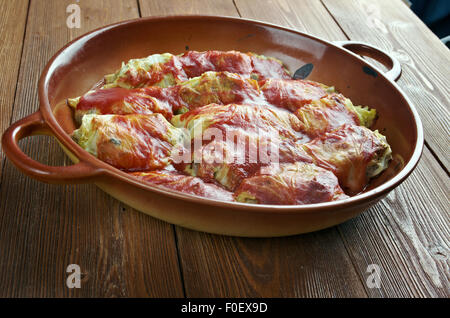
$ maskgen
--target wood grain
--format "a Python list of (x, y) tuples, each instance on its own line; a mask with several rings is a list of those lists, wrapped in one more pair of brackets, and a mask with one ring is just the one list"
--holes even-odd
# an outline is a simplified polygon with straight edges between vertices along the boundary
[[(423, 159), (409, 180), (396, 189), (394, 193), (358, 218), (337, 227), (344, 240), (347, 249), (367, 292), (370, 297), (388, 296), (392, 297), (409, 296), (429, 296), (448, 295), (448, 288), (443, 287), (448, 283), (448, 246), (449, 242), (448, 229), (448, 177), (427, 149), (423, 155)], [(237, 0), (236, 4), (243, 17), (255, 18), (262, 15), (269, 22), (287, 25), (285, 21), (290, 21), (290, 26), (300, 30), (310, 32), (320, 37), (331, 39), (346, 39), (345, 35), (319, 1), (309, 1), (301, 8), (298, 1), (264, 2), (262, 6), (254, 7), (251, 0)], [(368, 264), (378, 263), (384, 271), (381, 289), (368, 289), (365, 282), (369, 274), (366, 271)], [(300, 18), (305, 16), (312, 20), (306, 25), (315, 25), (310, 30), (302, 29), (305, 20)], [(443, 254), (433, 255), (431, 251), (435, 247)], [(313, 24), (314, 20), (326, 21), (326, 24)], [(308, 14), (305, 8), (314, 8), (314, 13)], [(405, 69), (402, 76), (409, 76), (410, 69)], [(427, 218), (422, 217), (426, 210)], [(271, 18), (270, 12), (275, 12)], [(257, 8), (261, 8), (261, 15)], [(431, 177), (425, 181), (427, 175)], [(432, 273), (432, 278), (427, 274)]]
[(335, 228), (305, 235), (281, 238), (256, 239), (246, 238), (235, 238), (208, 234), (177, 228), (177, 232), (179, 239), (179, 247), (186, 287), (186, 293), (188, 297), (365, 297), (367, 296), (342, 242)]
[(265, 0), (259, 1), (259, 5), (255, 5), (255, 2), (251, 0), (235, 0), (236, 5), (242, 17), (247, 18), (256, 19), (269, 22), (291, 28), (323, 38), (330, 41), (346, 40), (347, 38), (336, 24), (332, 21), (326, 9), (321, 2), (316, 0), (308, 1), (274, 0)]
[(139, 0), (141, 15), (144, 16), (172, 15), (195, 14), (218, 15), (238, 16), (238, 15), (232, 0), (216, 0), (212, 1), (208, 0), (166, 0), (162, 1), (156, 0)]
[(367, 293), (372, 297), (450, 297), (450, 216), (449, 212), (450, 200), (450, 183), (443, 170), (428, 149), (425, 148), (421, 162), (409, 178), (377, 205), (359, 217), (338, 227), (353, 261), (362, 279), (367, 280), (366, 268), (370, 264), (378, 264), (381, 269), (381, 288), (367, 288)]
[[(450, 142), (450, 113), (449, 109), (450, 101), (450, 76), (450, 53), (448, 49), (401, 0), (390, 0), (374, 1), (366, 0), (358, 1), (350, 0), (336, 1), (324, 0), (323, 2), (347, 36), (354, 40), (364, 41), (377, 46), (391, 53), (402, 63), (403, 73), (398, 83), (417, 108), (423, 121), (427, 143), (448, 171), (450, 163), (448, 153)], [(352, 14), (348, 14), (351, 7)]]
[[(7, 161), (5, 165), (0, 197), (0, 296), (25, 297), (107, 297), (111, 296), (162, 297), (183, 297), (183, 291), (176, 252), (173, 228), (169, 225), (126, 207), (92, 185), (67, 186), (43, 184), (29, 178), (18, 171)], [(80, 29), (69, 29), (66, 25), (66, 6), (75, 1), (53, 1), (42, 0), (31, 2), (26, 30), (23, 54), (13, 115), (13, 121), (23, 117), (38, 109), (37, 93), (36, 89), (38, 77), (45, 64), (56, 51), (71, 39), (94, 28), (121, 20), (138, 17), (138, 6), (135, 0), (80, 1), (82, 18)], [(46, 163), (56, 165), (64, 164), (66, 159), (53, 139), (46, 137), (33, 137), (25, 140), (21, 143), (24, 150), (32, 157)], [(66, 267), (73, 263), (80, 265), (83, 277), (80, 289), (67, 289), (65, 281), (67, 277)]]
[[(2, 72), (0, 76), (0, 110), (1, 114), (0, 119), (0, 132), (3, 133), (6, 128), (10, 125), (11, 116), (16, 89), (17, 78), (19, 70), (20, 58), (22, 51), (23, 38), (25, 29), (26, 19), (28, 8), (28, 0), (21, 0), (17, 1), (0, 1), (0, 11), (2, 14), (0, 21), (0, 65), (2, 65)], [(0, 148), (0, 179), (3, 168), (3, 161), (4, 157), (3, 150)]]

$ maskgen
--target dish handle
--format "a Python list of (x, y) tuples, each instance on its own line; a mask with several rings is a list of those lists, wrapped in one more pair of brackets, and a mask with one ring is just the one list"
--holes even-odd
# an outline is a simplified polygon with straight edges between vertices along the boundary
[(18, 141), (24, 138), (34, 135), (51, 135), (50, 130), (42, 117), (40, 111), (38, 111), (12, 124), (4, 133), (2, 137), (2, 146), (6, 156), (12, 161), (14, 165), (26, 174), (36, 179), (49, 183), (81, 183), (90, 181), (92, 178), (100, 175), (101, 170), (85, 162), (81, 161), (73, 165), (67, 166), (50, 166), (37, 162), (26, 155), (19, 147)]
[(350, 51), (354, 53), (362, 56), (366, 56), (374, 59), (379, 62), (385, 66), (389, 69), (386, 73), (385, 71), (384, 74), (389, 80), (396, 81), (400, 76), (402, 71), (400, 63), (397, 59), (388, 53), (380, 49), (369, 44), (357, 41), (333, 41), (334, 44)]

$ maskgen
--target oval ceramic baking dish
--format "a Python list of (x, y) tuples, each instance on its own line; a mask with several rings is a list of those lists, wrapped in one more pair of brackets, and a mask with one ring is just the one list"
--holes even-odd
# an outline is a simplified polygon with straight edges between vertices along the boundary
[[(226, 17), (200, 16), (171, 16), (137, 19), (110, 25), (93, 31), (76, 39), (57, 52), (44, 69), (39, 82), (40, 110), (15, 123), (4, 132), (2, 140), (6, 156), (24, 173), (41, 181), (53, 183), (73, 183), (92, 182), (114, 197), (135, 208), (154, 217), (189, 228), (214, 233), (241, 236), (279, 236), (303, 233), (318, 230), (341, 223), (361, 213), (382, 198), (402, 182), (411, 172), (419, 161), (423, 146), (423, 132), (420, 119), (414, 107), (394, 82), (401, 74), (400, 64), (385, 52), (365, 44), (354, 42), (339, 42), (331, 43), (297, 31), (257, 21)], [(338, 90), (358, 104), (369, 105), (377, 110), (379, 117), (374, 128), (380, 130), (386, 137), (393, 150), (394, 158), (389, 167), (382, 175), (373, 180), (365, 192), (345, 200), (319, 204), (290, 206), (259, 205), (219, 201), (176, 192), (142, 183), (137, 179), (99, 160), (84, 150), (71, 139), (70, 134), (75, 128), (72, 111), (64, 104), (66, 98), (80, 95), (101, 79), (104, 74), (111, 73), (123, 61), (156, 53), (182, 53), (187, 50), (235, 50), (273, 56), (283, 61), (292, 72), (309, 62), (313, 67), (308, 79), (335, 86)], [(54, 167), (38, 163), (24, 154), (18, 146), (18, 140), (34, 134), (50, 134), (56, 137), (64, 150), (75, 164), (71, 166)], [(369, 56), (391, 69), (386, 74), (373, 67), (358, 55)]]

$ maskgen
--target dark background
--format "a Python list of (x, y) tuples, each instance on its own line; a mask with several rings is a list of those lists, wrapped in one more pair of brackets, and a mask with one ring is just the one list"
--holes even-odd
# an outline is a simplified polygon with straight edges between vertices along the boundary
[[(442, 39), (450, 35), (450, 0), (410, 0), (411, 4), (411, 8), (416, 14), (438, 37)], [(447, 43), (447, 47), (450, 44), (450, 43)]]

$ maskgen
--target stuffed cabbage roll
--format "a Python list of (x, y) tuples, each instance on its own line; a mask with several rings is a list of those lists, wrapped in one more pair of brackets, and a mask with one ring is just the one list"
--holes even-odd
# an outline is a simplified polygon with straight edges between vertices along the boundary
[(179, 61), (178, 57), (169, 53), (165, 53), (163, 54), (154, 54), (144, 58), (130, 60), (125, 64), (123, 62), (121, 68), (112, 74), (106, 75), (104, 79), (105, 83), (105, 87), (111, 87), (136, 88), (150, 86), (168, 87), (189, 79), (183, 69), (183, 65)]
[[(250, 105), (210, 105), (199, 108), (182, 115), (176, 116), (171, 121), (177, 127), (186, 128), (193, 140), (201, 140), (200, 147), (193, 154), (192, 163), (183, 169), (190, 174), (218, 182), (228, 189), (234, 190), (242, 179), (250, 175), (263, 165), (267, 165), (273, 162), (294, 162), (299, 160), (306, 161), (311, 160), (304, 150), (298, 145), (309, 140), (300, 130), (300, 123), (297, 117), (288, 111)], [(192, 148), (196, 148), (194, 144)]]
[(225, 201), (233, 201), (233, 193), (228, 191), (213, 183), (206, 182), (199, 178), (190, 176), (183, 175), (176, 171), (160, 170), (154, 170), (156, 171), (140, 172), (134, 172), (130, 174), (145, 182), (149, 183), (153, 185), (158, 185), (173, 190), (189, 194)]
[(271, 78), (258, 82), (265, 98), (269, 104), (295, 112), (304, 105), (314, 100), (318, 100), (327, 96), (328, 93), (334, 92), (334, 88), (326, 86), (320, 83), (306, 80), (280, 79)]
[(261, 80), (267, 78), (282, 78), (287, 79), (291, 78), (289, 73), (280, 60), (272, 57), (268, 57), (249, 52), (250, 53), (243, 53), (235, 51), (208, 51), (204, 52), (190, 51), (180, 56), (179, 59), (186, 73), (190, 77), (198, 76), (207, 71), (225, 71), (240, 74), (257, 80)]
[(260, 88), (267, 103), (274, 106), (287, 109), (295, 113), (304, 124), (307, 132), (314, 136), (326, 131), (334, 129), (344, 124), (349, 124), (362, 125), (368, 127), (372, 125), (376, 115), (376, 111), (365, 106), (354, 106), (350, 100), (341, 94), (336, 93), (334, 87), (330, 87), (317, 82), (304, 80), (268, 79), (259, 82)]
[(139, 115), (100, 115), (90, 114), (83, 117), (81, 127), (74, 131), (72, 136), (77, 143), (83, 148), (101, 160), (117, 168), (128, 171), (150, 170), (163, 168), (171, 163), (171, 154), (174, 150), (174, 146), (182, 145), (184, 136), (182, 131), (174, 127), (161, 114)]
[(331, 172), (310, 163), (297, 162), (292, 164), (283, 164), (264, 167), (256, 174), (248, 178), (244, 179), (235, 192), (235, 197), (236, 201), (247, 203), (288, 205), (305, 204), (334, 201), (344, 199), (348, 197), (341, 188), (335, 175)]
[(303, 125), (302, 130), (310, 136), (312, 137), (316, 137), (326, 132), (332, 131), (345, 124), (352, 125), (361, 125), (369, 127), (373, 124), (376, 116), (376, 111), (367, 107), (359, 106), (354, 106), (351, 101), (340, 94), (332, 93), (325, 97), (317, 100), (314, 100), (298, 109), (295, 113)]
[(268, 134), (285, 138), (290, 138), (294, 140), (309, 140), (308, 136), (301, 132), (302, 125), (298, 118), (293, 114), (285, 110), (262, 106), (254, 105), (245, 105), (237, 104), (221, 105), (211, 104), (206, 106), (197, 108), (181, 115), (174, 116), (171, 121), (174, 126), (186, 128), (190, 133), (192, 139), (209, 128), (215, 128), (223, 132), (224, 135), (237, 129), (245, 130), (248, 134)]
[(313, 162), (308, 154), (293, 141), (289, 139), (282, 140), (278, 139), (273, 140), (265, 138), (265, 136), (250, 136), (241, 130), (237, 140), (232, 141), (226, 140), (215, 140), (202, 146), (194, 155), (191, 164), (186, 166), (185, 171), (191, 175), (200, 177), (205, 180), (218, 182), (227, 189), (233, 191), (240, 184), (242, 180), (254, 174), (262, 167), (269, 166), (273, 163), (293, 163), (297, 161), (306, 162)]
[(339, 180), (340, 184), (346, 192), (353, 195), (363, 191), (370, 179), (378, 175), (387, 168), (389, 162), (392, 156), (391, 149), (384, 136), (377, 131), (372, 131), (364, 126), (344, 125), (343, 126), (331, 132), (325, 134), (302, 146), (312, 158), (315, 164), (335, 173)]
[(256, 81), (233, 73), (225, 72), (205, 72), (201, 76), (193, 78), (179, 85), (165, 88), (157, 87), (150, 87), (134, 89), (127, 89), (119, 87), (107, 88), (91, 91), (81, 97), (68, 100), (69, 105), (75, 108), (75, 119), (80, 122), (83, 115), (88, 113), (101, 114), (140, 114), (161, 113), (168, 119), (172, 118), (173, 113), (177, 114), (184, 113), (192, 109), (214, 103), (219, 104), (242, 103), (261, 104), (265, 103), (261, 95)]
[(137, 89), (127, 89), (119, 87), (104, 89), (99, 89), (95, 91), (91, 91), (81, 97), (73, 99), (68, 99), (68, 104), (75, 108), (75, 119), (77, 123), (81, 123), (83, 116), (87, 114), (114, 114), (119, 115), (136, 114), (140, 114), (144, 115), (148, 114), (159, 113), (170, 120), (173, 114), (172, 105), (170, 102), (170, 96), (164, 95), (160, 88), (152, 87)]
[(118, 86), (126, 88), (134, 88), (148, 86), (155, 86), (166, 87), (181, 83), (189, 78), (196, 77), (208, 71), (215, 71), (219, 72), (224, 71), (240, 74), (247, 77), (251, 77), (258, 80), (271, 77), (280, 78), (290, 78), (289, 73), (280, 61), (274, 58), (267, 57), (251, 53), (243, 53), (235, 51), (210, 51), (202, 52), (190, 51), (178, 56), (167, 53), (151, 55), (145, 58), (137, 59), (133, 59), (124, 64), (116, 73), (105, 76), (105, 85), (108, 87)]

